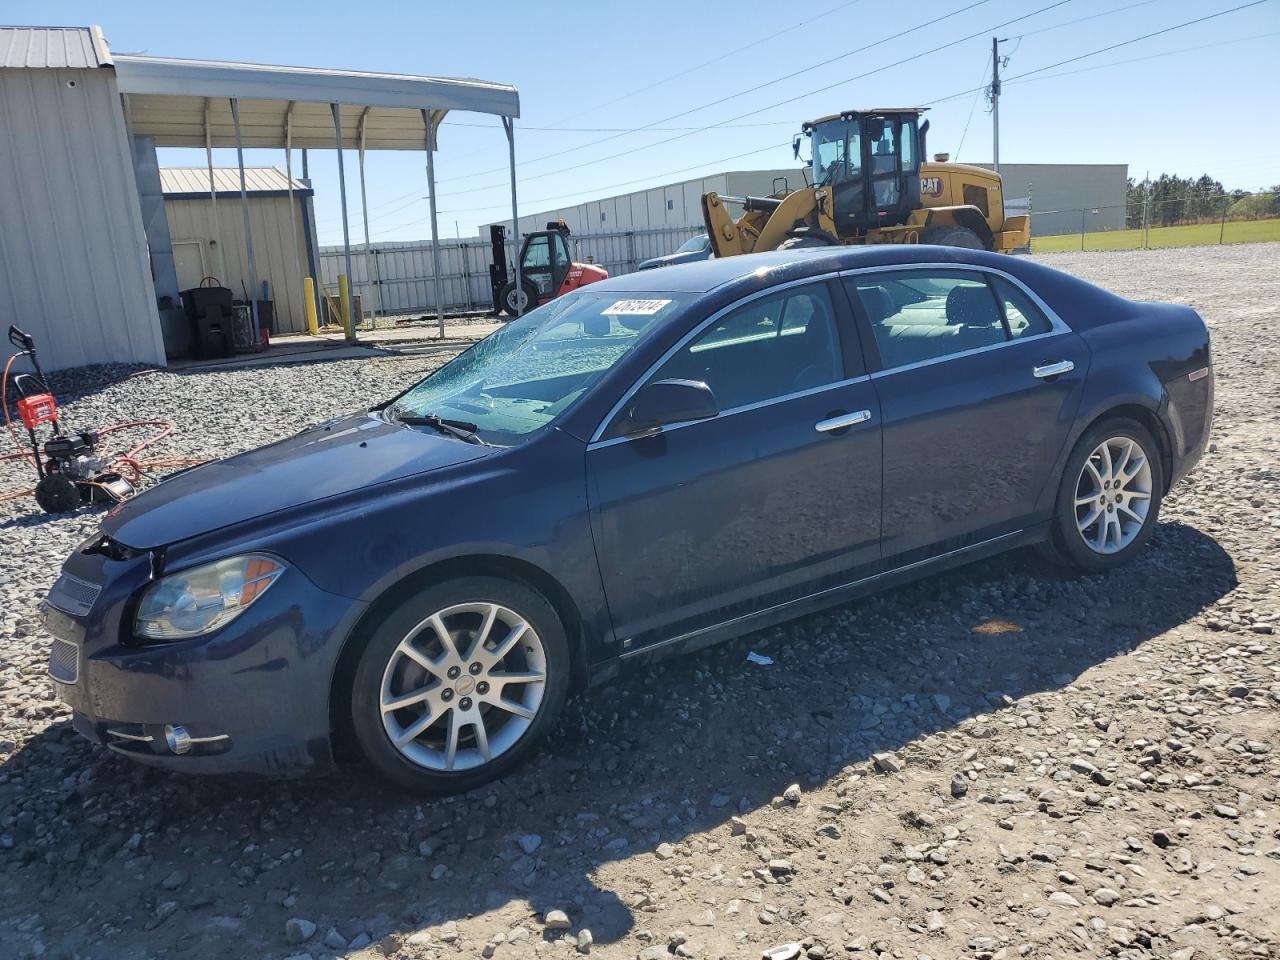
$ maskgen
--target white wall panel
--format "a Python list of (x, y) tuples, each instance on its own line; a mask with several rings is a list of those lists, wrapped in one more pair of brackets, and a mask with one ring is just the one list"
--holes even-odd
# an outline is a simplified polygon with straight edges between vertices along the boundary
[(34, 334), (45, 367), (56, 369), (106, 362), (164, 363), (164, 353), (130, 149), (113, 71), (102, 69), (0, 69), (0, 271), (0, 309), (6, 319)]

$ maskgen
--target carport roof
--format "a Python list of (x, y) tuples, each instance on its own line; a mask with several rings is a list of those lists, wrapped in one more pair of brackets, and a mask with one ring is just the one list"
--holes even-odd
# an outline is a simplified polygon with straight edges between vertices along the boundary
[(285, 146), (286, 118), (290, 126), (293, 147), (333, 148), (335, 144), (331, 103), (339, 106), (345, 147), (359, 147), (361, 122), (368, 150), (423, 150), (427, 133), (422, 111), (429, 111), (434, 129), (450, 109), (514, 118), (519, 116), (519, 95), (513, 86), (480, 80), (440, 78), (329, 69), (123, 55), (116, 54), (113, 61), (120, 91), (128, 96), (130, 129), (135, 134), (153, 137), (157, 146), (205, 147), (206, 104), (212, 146), (232, 146), (236, 144), (229, 100), (239, 100), (242, 138), (244, 147), (277, 148)]

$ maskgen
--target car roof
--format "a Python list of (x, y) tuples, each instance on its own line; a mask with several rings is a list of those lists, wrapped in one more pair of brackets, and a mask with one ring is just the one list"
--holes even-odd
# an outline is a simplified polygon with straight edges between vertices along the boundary
[(917, 244), (807, 248), (742, 255), (663, 267), (659, 271), (650, 270), (612, 277), (592, 285), (595, 290), (696, 293), (705, 293), (730, 284), (762, 287), (789, 280), (841, 270), (850, 270), (864, 267), (938, 263), (985, 266), (1014, 271), (1017, 257), (968, 249)]

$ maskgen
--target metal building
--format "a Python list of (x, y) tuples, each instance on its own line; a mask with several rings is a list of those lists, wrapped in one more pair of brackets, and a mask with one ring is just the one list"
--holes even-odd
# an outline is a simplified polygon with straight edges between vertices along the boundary
[[(1021, 206), (1024, 202), (1031, 215), (1031, 232), (1033, 237), (1080, 232), (1083, 221), (1088, 231), (1123, 229), (1125, 224), (1128, 172), (1127, 164), (1015, 164), (1001, 162), (1000, 166), (1007, 206)], [(992, 164), (977, 164), (989, 168)]]
[[(729, 196), (768, 195), (787, 185), (793, 189), (805, 183), (803, 171), (798, 168), (727, 172), (520, 216), (520, 233), (542, 229), (548, 221), (563, 219), (575, 238), (578, 257), (590, 256), (618, 274), (632, 271), (639, 260), (672, 252), (681, 242), (703, 231), (700, 198), (707, 191)], [(1082, 214), (1089, 230), (1123, 229), (1128, 172), (1126, 164), (1001, 164), (1006, 206), (1011, 211), (1030, 212), (1033, 237), (1080, 231)], [(479, 230), (482, 237), (489, 235), (487, 225)]]
[[(159, 170), (170, 247), (178, 291), (197, 286), (209, 276), (248, 300), (249, 264), (240, 204), (239, 170), (214, 168), (216, 200), (211, 199), (206, 168), (163, 168)], [(313, 192), (306, 182), (293, 179), (291, 200), (289, 177), (279, 168), (246, 168), (246, 190), (254, 248), (254, 267), (258, 283), (267, 282), (269, 299), (274, 302), (274, 324), (276, 333), (304, 332), (307, 328), (301, 277), (316, 275)]]
[(105, 40), (97, 28), (0, 28), (0, 195), (0, 306), (3, 326), (12, 322), (36, 336), (44, 365), (51, 369), (113, 361), (163, 364), (165, 357), (132, 156), (116, 77)]
[[(365, 150), (422, 151), (433, 224), (435, 220), (434, 162), (439, 124), (450, 110), (498, 115), (506, 132), (512, 179), (512, 212), (516, 215), (514, 126), (519, 114), (519, 94), (513, 86), (476, 80), (112, 54), (99, 28), (0, 27), (0, 310), (36, 338), (44, 367), (54, 369), (113, 361), (159, 365), (166, 361), (165, 336), (180, 321), (178, 270), (189, 271), (194, 248), (173, 248), (170, 222), (156, 151), (167, 146), (204, 147), (208, 159), (204, 189), (213, 205), (223, 190), (211, 168), (214, 147), (236, 147), (238, 182), (245, 147), (280, 149), (288, 166), (294, 149), (329, 151), (338, 170), (344, 238), (350, 235), (346, 182), (355, 178), (363, 188)], [(255, 226), (246, 190), (239, 182), (226, 214), (239, 217), (248, 264), (236, 264), (251, 311), (257, 313), (261, 278), (277, 268), (257, 269), (257, 247), (271, 248), (269, 217)], [(359, 151), (358, 171), (344, 172), (344, 152)], [(220, 277), (235, 290), (230, 261)], [(218, 209), (217, 235), (224, 236), (224, 209)], [(290, 285), (282, 282), (273, 295), (290, 296)], [(196, 231), (182, 221), (174, 212), (177, 230)], [(349, 249), (344, 249), (345, 273), (352, 273)], [(297, 306), (289, 306), (288, 324), (296, 324)], [(228, 238), (216, 246), (229, 255)]]

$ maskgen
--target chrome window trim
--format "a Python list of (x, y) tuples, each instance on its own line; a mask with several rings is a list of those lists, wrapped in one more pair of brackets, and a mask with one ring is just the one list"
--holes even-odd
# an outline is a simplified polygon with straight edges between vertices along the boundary
[(1050, 322), (1051, 329), (1047, 332), (1000, 342), (888, 368), (883, 368), (870, 374), (872, 380), (956, 359), (972, 356), (1012, 346), (1051, 338), (1073, 332), (1071, 327), (1041, 298), (1023, 282), (1005, 271), (990, 266), (940, 263), (919, 263), (921, 264), (890, 265), (856, 268), (838, 272), (842, 280), (869, 274), (892, 272), (910, 272), (934, 270), (945, 270), (953, 272), (971, 272), (998, 276), (1012, 284), (1029, 298)]
[(714, 417), (696, 420), (684, 421), (664, 426), (660, 431), (634, 435), (627, 435), (591, 442), (587, 449), (598, 449), (608, 447), (616, 444), (673, 432), (696, 424), (716, 421), (733, 415), (750, 411), (796, 399), (821, 393), (833, 389), (871, 380), (870, 375), (864, 374), (859, 376), (792, 393), (723, 410)]
[[(588, 441), (588, 450), (611, 445), (617, 442), (638, 439), (633, 436), (616, 437), (606, 441), (600, 439), (609, 424), (631, 398), (663, 364), (709, 326), (728, 313), (756, 300), (797, 286), (818, 283), (839, 278), (841, 271), (830, 271), (825, 273), (788, 281), (754, 292), (719, 309), (688, 332), (642, 373), (602, 419)], [(857, 377), (721, 411), (715, 419), (822, 391), (868, 379), (868, 375), (864, 374)], [(690, 421), (663, 427), (661, 432), (669, 432), (699, 421)]]

